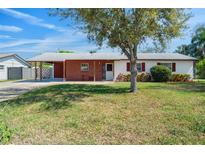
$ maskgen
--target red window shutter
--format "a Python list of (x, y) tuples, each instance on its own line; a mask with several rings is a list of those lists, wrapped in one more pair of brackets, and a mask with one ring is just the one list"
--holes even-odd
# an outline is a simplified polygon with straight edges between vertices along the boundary
[(172, 63), (172, 72), (176, 72), (176, 63)]
[(127, 71), (130, 71), (130, 63), (127, 63)]
[(142, 66), (142, 72), (145, 72), (145, 63), (143, 61)]

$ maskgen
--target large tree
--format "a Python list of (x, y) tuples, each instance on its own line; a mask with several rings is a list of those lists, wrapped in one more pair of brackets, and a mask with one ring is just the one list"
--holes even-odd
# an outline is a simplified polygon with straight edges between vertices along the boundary
[(195, 57), (195, 53), (193, 49), (193, 46), (191, 44), (185, 45), (187, 44), (183, 44), (179, 46), (178, 46), (176, 50), (175, 51), (175, 52), (186, 55), (190, 56)]
[(164, 47), (169, 40), (176, 37), (180, 36), (182, 31), (186, 26), (186, 22), (189, 18), (189, 14), (183, 9), (126, 9), (122, 8), (116, 9), (111, 9), (53, 9), (49, 11), (51, 15), (59, 16), (63, 19), (74, 19), (74, 21), (83, 32), (87, 33), (88, 39), (92, 41), (96, 42), (97, 45), (102, 46), (105, 42), (109, 46), (113, 48), (120, 48), (122, 53), (126, 55), (130, 61), (131, 67), (131, 92), (137, 92), (136, 82), (137, 70), (136, 66), (137, 60), (137, 53), (140, 45), (150, 39), (154, 42)]
[(186, 45), (184, 44), (180, 46), (176, 49), (176, 52), (179, 53), (187, 55), (198, 58), (199, 59), (203, 59), (205, 56), (205, 26), (199, 26), (194, 33), (191, 40), (190, 44)]
[(199, 26), (201, 27), (198, 27), (193, 36), (191, 41), (191, 45), (194, 47), (197, 59), (198, 58), (203, 59), (205, 55), (205, 27), (203, 26)]

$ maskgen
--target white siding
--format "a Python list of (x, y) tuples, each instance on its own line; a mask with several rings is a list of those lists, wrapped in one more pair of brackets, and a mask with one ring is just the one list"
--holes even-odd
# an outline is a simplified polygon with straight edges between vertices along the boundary
[(193, 74), (194, 70), (194, 66), (193, 68), (194, 64), (193, 61), (179, 61), (177, 62), (176, 63), (176, 73), (179, 73), (190, 74), (191, 76), (192, 79), (194, 76)]
[[(190, 74), (191, 78), (193, 78), (193, 61), (139, 61), (137, 62), (140, 63), (144, 62), (145, 64), (145, 72), (151, 73), (150, 72), (150, 68), (156, 65), (157, 65), (158, 62), (161, 63), (176, 63), (176, 72), (172, 72), (175, 73)], [(130, 72), (127, 72), (127, 62), (130, 62), (127, 60), (122, 60), (120, 61), (114, 61), (114, 79), (115, 81), (117, 77), (120, 73), (125, 74)]]
[(128, 73), (127, 70), (126, 63), (129, 61), (124, 61), (126, 60), (122, 61), (114, 61), (114, 79), (115, 81), (117, 77), (120, 73), (124, 74)]
[(0, 80), (7, 80), (7, 68), (10, 67), (27, 67), (27, 66), (23, 64), (19, 61), (16, 59), (12, 57), (8, 57), (10, 58), (4, 58), (0, 59), (0, 65), (4, 65), (4, 69), (0, 69)]

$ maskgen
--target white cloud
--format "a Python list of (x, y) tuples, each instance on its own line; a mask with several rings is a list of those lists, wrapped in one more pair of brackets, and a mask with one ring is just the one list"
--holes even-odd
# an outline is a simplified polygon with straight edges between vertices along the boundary
[(15, 47), (23, 45), (26, 45), (38, 43), (42, 40), (34, 39), (23, 39), (15, 41), (7, 42), (0, 43), (0, 49), (8, 48)]
[(79, 34), (75, 34), (71, 32), (70, 32), (62, 34), (63, 33), (61, 33), (57, 35), (53, 36), (46, 37), (41, 39), (19, 39), (15, 41), (12, 41), (0, 43), (0, 49), (16, 47), (18, 46), (29, 45), (32, 47), (33, 46), (38, 46), (38, 49), (41, 50), (43, 48), (51, 46), (60, 46), (58, 47), (64, 46), (68, 46), (73, 44), (71, 43), (75, 43), (82, 40), (81, 39), (82, 34), (78, 33)]
[(60, 27), (57, 26), (52, 24), (46, 23), (43, 19), (39, 18), (36, 17), (29, 14), (24, 13), (10, 9), (2, 8), (1, 10), (0, 8), (0, 12), (4, 13), (18, 19), (24, 20), (26, 22), (30, 24), (38, 26), (49, 29), (55, 30), (61, 32), (65, 31), (64, 28)]
[[(44, 37), (46, 38), (36, 39), (19, 39), (15, 41), (10, 41), (2, 43), (0, 43), (0, 51), (7, 51), (17, 53), (31, 53), (32, 55), (41, 53), (46, 52), (54, 52), (60, 50), (70, 50), (78, 52), (87, 52), (91, 50), (96, 50), (98, 47), (94, 44), (89, 43), (85, 34), (79, 32), (75, 32), (71, 30), (67, 31), (69, 32), (62, 33), (58, 33), (58, 35), (50, 36)], [(106, 52), (113, 51), (112, 49), (104, 47), (103, 49), (99, 50), (99, 52), (105, 51)]]
[(23, 29), (19, 27), (13, 26), (4, 25), (0, 25), (0, 31), (4, 31), (15, 32), (21, 32)]
[(0, 39), (8, 39), (12, 37), (8, 35), (0, 35)]
[(72, 46), (75, 44), (82, 44), (82, 42), (86, 42), (86, 38), (84, 34), (78, 32), (76, 33), (72, 31), (67, 31), (69, 32), (62, 33), (58, 33), (58, 35), (50, 36), (44, 38), (38, 39), (20, 39), (13, 41), (9, 41), (1, 43), (0, 44), (0, 49), (11, 48), (12, 48), (29, 45), (32, 48), (38, 48), (38, 50), (44, 50), (53, 48), (53, 50), (55, 50), (59, 48), (67, 47)]

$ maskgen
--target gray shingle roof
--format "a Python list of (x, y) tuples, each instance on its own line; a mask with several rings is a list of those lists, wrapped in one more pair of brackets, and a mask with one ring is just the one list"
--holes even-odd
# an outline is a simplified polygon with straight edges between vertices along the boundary
[[(50, 62), (55, 61), (74, 60), (126, 60), (128, 59), (126, 56), (119, 53), (92, 53), (94, 54), (88, 53), (44, 53), (42, 54), (26, 60), (31, 62), (34, 61), (45, 61)], [(138, 53), (138, 59), (141, 60), (196, 60), (195, 58), (188, 56), (176, 53)]]

